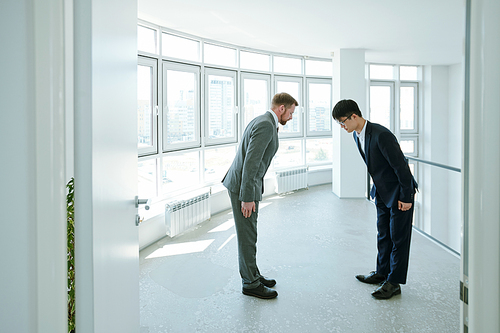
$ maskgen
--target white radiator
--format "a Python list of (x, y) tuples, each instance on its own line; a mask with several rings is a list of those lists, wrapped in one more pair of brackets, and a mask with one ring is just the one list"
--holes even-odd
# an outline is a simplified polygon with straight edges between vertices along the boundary
[(308, 170), (309, 169), (306, 167), (281, 171), (276, 172), (276, 193), (280, 194), (304, 188), (308, 188)]
[(166, 204), (165, 211), (165, 219), (167, 236), (173, 237), (193, 227), (198, 224), (211, 218), (210, 199), (210, 192), (207, 192), (187, 200), (176, 201)]

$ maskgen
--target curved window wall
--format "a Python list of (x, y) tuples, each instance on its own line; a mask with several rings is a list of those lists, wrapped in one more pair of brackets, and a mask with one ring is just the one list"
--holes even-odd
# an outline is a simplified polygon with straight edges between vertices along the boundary
[(269, 109), (272, 96), (279, 92), (289, 92), (299, 103), (292, 120), (284, 127), (280, 125), (280, 146), (270, 170), (286, 169), (293, 167), (330, 165), (332, 161), (331, 111), (332, 107), (332, 59), (307, 59), (296, 55), (280, 54), (231, 45), (184, 34), (140, 21), (138, 28), (138, 136), (139, 196), (150, 198), (165, 198), (202, 187), (220, 184), (235, 155), (241, 135), (249, 121)]

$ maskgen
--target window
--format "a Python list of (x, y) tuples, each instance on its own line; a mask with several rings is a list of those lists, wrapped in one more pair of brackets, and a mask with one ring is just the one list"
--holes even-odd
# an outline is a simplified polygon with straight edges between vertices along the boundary
[(220, 65), (221, 66), (236, 67), (237, 64), (236, 49), (214, 45), (206, 43), (204, 45), (204, 62), (208, 64)]
[(274, 167), (277, 169), (304, 165), (303, 156), (302, 140), (280, 140), (280, 145), (278, 150), (274, 158)]
[(196, 152), (189, 152), (173, 153), (165, 156), (162, 160), (162, 170), (161, 174), (162, 192), (163, 195), (173, 192), (188, 188), (195, 188), (199, 183), (200, 178), (199, 165), (200, 165), (199, 152), (195, 151)]
[(401, 148), (402, 151), (405, 155), (418, 157), (418, 137), (412, 137), (404, 136), (404, 138), (399, 141)]
[(293, 58), (287, 57), (275, 56), (273, 57), (274, 63), (273, 62), (274, 67), (273, 68), (274, 72), (278, 73), (295, 74), (302, 74), (302, 60), (299, 58)]
[(199, 67), (194, 66), (182, 65), (165, 62), (163, 65), (163, 143), (164, 151), (176, 150), (200, 146), (200, 133), (199, 86)]
[(333, 162), (333, 138), (321, 138), (317, 139), (306, 139), (306, 164), (322, 164), (329, 163)]
[(220, 147), (205, 149), (204, 154), (204, 181), (211, 183), (220, 183), (231, 164), (236, 154), (236, 146), (231, 146), (227, 147)]
[(327, 76), (331, 77), (333, 72), (332, 66), (332, 62), (330, 61), (307, 60), (306, 60), (305, 63), (306, 75), (317, 76)]
[(243, 131), (251, 120), (260, 115), (265, 113), (270, 107), (270, 77), (267, 75), (263, 75), (243, 73), (241, 76), (242, 86), (243, 117), (244, 121), (242, 127)]
[[(418, 122), (419, 78), (420, 66), (375, 65), (370, 63), (369, 68), (370, 77), (369, 102), (370, 110), (368, 119), (373, 122), (378, 123), (386, 127), (392, 131), (398, 139), (402, 151), (406, 156), (419, 157), (419, 135)], [(412, 172), (416, 172), (417, 164), (409, 163)], [(418, 178), (417, 173), (414, 178)]]
[[(243, 131), (251, 120), (269, 110), (273, 93), (288, 92), (299, 102), (292, 117), (279, 131), (280, 147), (271, 166), (279, 169), (309, 165), (326, 165), (332, 162), (331, 114), (332, 62), (328, 59), (305, 59), (301, 56), (276, 54), (264, 51), (251, 50), (187, 35), (152, 25), (142, 21), (138, 26), (138, 140), (138, 184), (140, 197), (170, 199), (199, 188), (219, 184), (233, 161)], [(409, 86), (414, 82), (406, 81)]]
[(149, 53), (157, 54), (157, 30), (153, 29), (139, 25), (138, 26), (137, 34), (138, 40), (138, 51), (141, 51)]
[(205, 122), (206, 126), (206, 140), (207, 144), (212, 144), (230, 142), (237, 142), (236, 112), (236, 72), (211, 69), (205, 70), (205, 90), (205, 102), (206, 104), (205, 109), (207, 113)]
[(372, 82), (370, 86), (370, 107), (369, 120), (375, 123), (377, 123), (393, 131), (391, 118), (392, 114), (394, 96), (393, 98), (394, 85), (392, 82), (386, 83)]
[(157, 117), (156, 113), (157, 107), (157, 65), (155, 59), (140, 57), (139, 60), (137, 76), (138, 78), (138, 105), (138, 145), (139, 155), (145, 155), (157, 152)]
[(416, 66), (400, 66), (400, 80), (409, 80), (414, 81), (418, 80), (418, 67)]
[(138, 193), (139, 197), (148, 198), (156, 197), (158, 192), (157, 189), (157, 171), (156, 158), (151, 160), (144, 160), (138, 162)]
[(395, 70), (393, 65), (377, 65), (371, 64), (369, 67), (370, 79), (375, 80), (394, 80), (395, 77), (394, 72)]
[(417, 129), (417, 103), (418, 97), (417, 99), (418, 83), (401, 83), (400, 90), (400, 111), (399, 115), (400, 125), (400, 132), (416, 133)]
[(302, 130), (302, 116), (301, 111), (303, 106), (302, 103), (301, 93), (302, 91), (302, 78), (285, 77), (281, 77), (275, 76), (276, 89), (276, 93), (285, 92), (289, 94), (297, 100), (299, 104), (295, 109), (292, 119), (284, 126), (279, 125), (280, 127), (279, 136), (284, 137), (297, 136), (302, 135), (303, 131)]
[(266, 54), (254, 53), (252, 52), (240, 51), (240, 67), (242, 68), (260, 71), (270, 71), (270, 56)]
[(332, 119), (331, 114), (332, 107), (331, 106), (331, 83), (328, 81), (317, 79), (307, 79), (307, 135), (327, 135), (331, 134), (331, 123)]
[(198, 41), (173, 35), (172, 34), (162, 33), (162, 55), (170, 57), (188, 60), (199, 62), (200, 60), (200, 42)]

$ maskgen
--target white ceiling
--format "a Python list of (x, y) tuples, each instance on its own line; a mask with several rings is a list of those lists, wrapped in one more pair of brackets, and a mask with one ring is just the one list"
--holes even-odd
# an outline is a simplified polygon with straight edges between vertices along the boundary
[(345, 48), (366, 49), (366, 62), (425, 65), (444, 65), (460, 63), (462, 59), (462, 47), (465, 28), (465, 9), (463, 0), (260, 0), (138, 0), (139, 18), (164, 27), (200, 37), (255, 49), (313, 57), (329, 58), (336, 49)]

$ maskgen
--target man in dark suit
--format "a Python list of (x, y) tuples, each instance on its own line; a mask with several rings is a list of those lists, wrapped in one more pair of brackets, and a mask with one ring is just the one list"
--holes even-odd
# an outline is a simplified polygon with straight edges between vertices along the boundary
[(370, 192), (371, 197), (375, 199), (377, 211), (377, 242), (378, 252), (376, 270), (367, 275), (357, 275), (356, 278), (361, 282), (373, 284), (381, 284), (372, 294), (375, 298), (386, 299), (401, 293), (400, 284), (406, 283), (409, 258), (414, 204), (414, 195), (417, 188), (417, 184), (411, 173), (407, 161), (402, 152), (395, 136), (386, 128), (378, 124), (372, 123), (364, 119), (356, 102), (352, 100), (341, 100), (335, 106), (332, 112), (333, 118), (349, 133), (353, 132), (354, 140), (372, 178), (374, 184)]
[(242, 293), (246, 295), (267, 299), (275, 298), (278, 293), (271, 288), (277, 283), (272, 279), (268, 279), (261, 275), (256, 263), (257, 221), (259, 203), (262, 199), (264, 178), (271, 161), (278, 149), (279, 144), (278, 135), (278, 123), (285, 124), (292, 119), (292, 115), (298, 103), (292, 96), (286, 93), (280, 93), (275, 95), (272, 101), (271, 110), (253, 119), (247, 126), (244, 132), (235, 158), (223, 180), (223, 184), (228, 190), (233, 212), (238, 242), (239, 269), (243, 285)]

